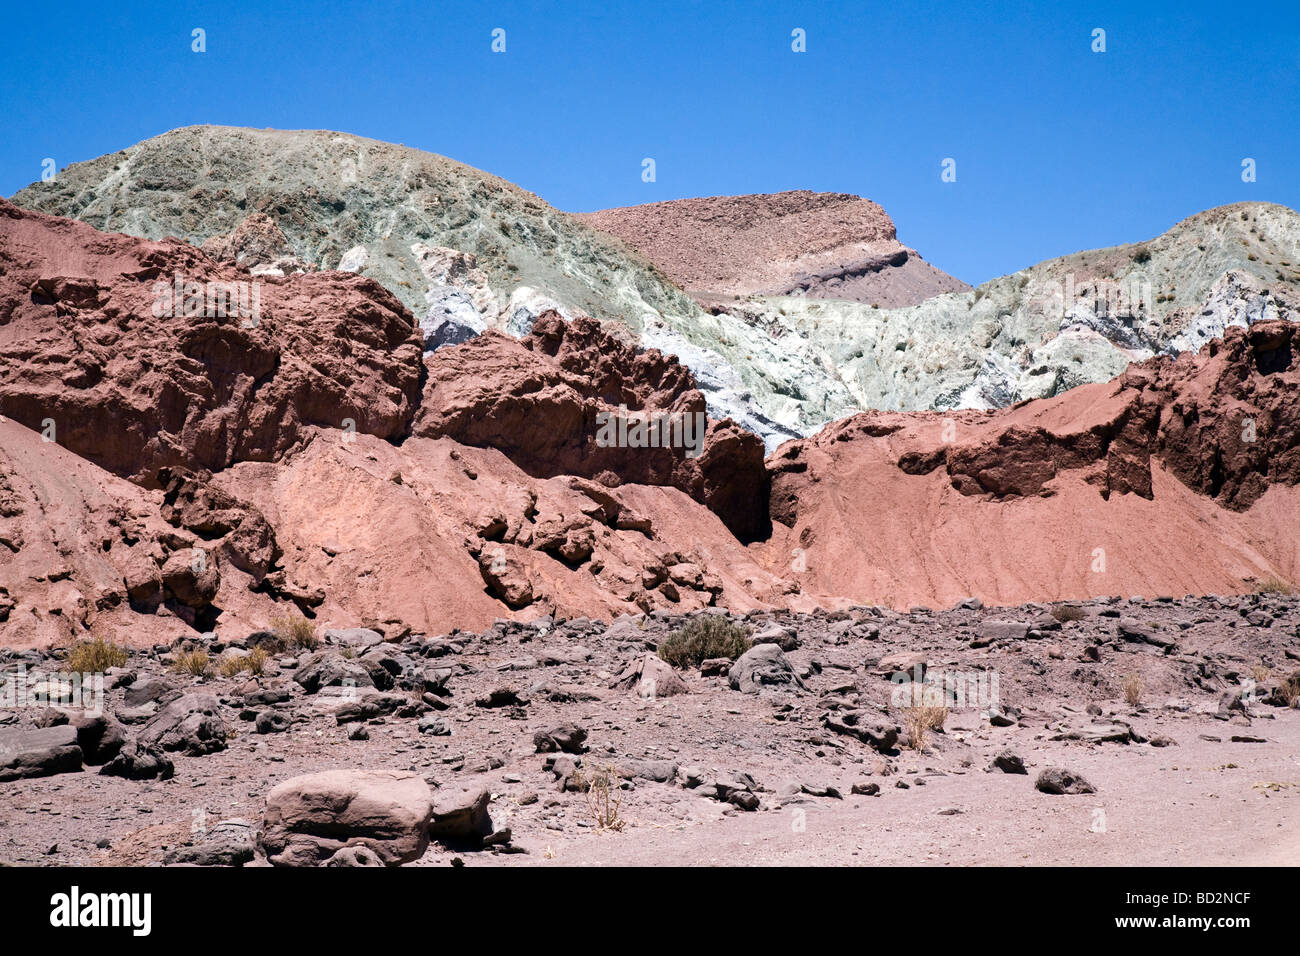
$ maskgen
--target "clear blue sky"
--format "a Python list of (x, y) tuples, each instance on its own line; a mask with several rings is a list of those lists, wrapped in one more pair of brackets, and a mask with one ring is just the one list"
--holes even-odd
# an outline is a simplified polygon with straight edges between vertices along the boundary
[[(806, 188), (860, 193), (881, 203), (898, 224), (900, 237), (936, 265), (973, 284), (1058, 254), (1149, 237), (1202, 208), (1249, 198), (1300, 205), (1300, 2), (940, 3), (912, 0), (800, 3), (655, 2), (383, 3), (11, 3), (0, 32), (0, 193), (8, 195), (38, 178), (45, 156), (64, 167), (183, 125), (202, 123), (341, 130), (438, 152), (514, 181), (563, 209), (579, 211), (680, 197)], [(191, 29), (206, 29), (207, 53), (191, 53)], [(791, 52), (791, 29), (807, 30), (807, 53)], [(657, 161), (657, 183), (641, 182), (642, 157)], [(1256, 159), (1258, 182), (1241, 182), (1242, 158)], [(490, 32), (506, 29), (507, 53), (492, 54)], [(941, 183), (940, 162), (957, 160), (957, 182)], [(1107, 53), (1091, 52), (1091, 31), (1106, 29)]]

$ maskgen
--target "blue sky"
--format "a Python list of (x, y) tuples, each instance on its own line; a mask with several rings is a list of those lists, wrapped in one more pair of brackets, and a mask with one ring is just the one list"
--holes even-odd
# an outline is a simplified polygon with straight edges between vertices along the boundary
[[(1253, 198), (1300, 207), (1300, 3), (938, 3), (913, 0), (800, 3), (655, 2), (379, 3), (133, 4), (7, 4), (0, 39), (0, 193), (8, 195), (38, 178), (45, 156), (62, 166), (119, 149), (177, 126), (200, 123), (341, 130), (438, 152), (514, 181), (562, 209), (578, 211), (682, 197), (804, 188), (858, 193), (879, 201), (896, 221), (901, 239), (941, 268), (973, 284), (1058, 254), (1155, 236), (1183, 217), (1212, 206)], [(506, 54), (491, 53), (491, 30), (506, 30)], [(791, 30), (806, 30), (807, 53), (791, 52)], [(206, 30), (207, 53), (190, 51), (194, 27)], [(941, 182), (941, 161), (956, 159), (957, 182)], [(640, 179), (644, 157), (656, 159), (657, 182)], [(1242, 183), (1241, 161), (1257, 162), (1257, 182)], [(1106, 53), (1090, 50), (1096, 27), (1106, 29)]]

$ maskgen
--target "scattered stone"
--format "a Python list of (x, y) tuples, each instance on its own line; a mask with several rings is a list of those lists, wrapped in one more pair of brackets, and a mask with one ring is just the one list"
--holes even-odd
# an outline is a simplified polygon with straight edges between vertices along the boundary
[(274, 787), (267, 796), (260, 843), (270, 863), (280, 866), (306, 866), (323, 864), (346, 846), (365, 846), (387, 865), (396, 865), (420, 858), (428, 844), (433, 801), (426, 781), (414, 774), (383, 770), (331, 770), (292, 778)]
[(746, 693), (758, 693), (765, 690), (803, 688), (803, 682), (796, 674), (779, 646), (772, 644), (759, 644), (752, 647), (739, 657), (728, 672), (728, 681), (732, 689)]
[(534, 734), (533, 741), (536, 753), (551, 753), (555, 752), (576, 753), (582, 753), (587, 735), (587, 731), (575, 724), (569, 723), (548, 731), (539, 731)]
[(515, 688), (507, 686), (500, 686), (475, 700), (475, 705), (481, 708), (498, 708), (512, 706), (517, 706), (528, 703), (521, 697)]
[(452, 726), (445, 718), (433, 715), (427, 715), (419, 719), (417, 726), (419, 733), (430, 736), (452, 736)]
[(1010, 774), (1028, 774), (1026, 766), (1022, 758), (1012, 750), (1007, 749), (998, 753), (993, 759), (987, 768), (991, 771), (995, 770)]
[(376, 852), (366, 845), (352, 845), (341, 848), (324, 863), (325, 867), (385, 867), (385, 862)]
[(432, 810), (432, 820), (428, 829), (430, 837), (453, 849), (468, 849), (480, 847), (484, 838), (494, 831), (488, 810), (491, 795), (488, 790), (472, 790), (450, 792), (438, 791)]
[(46, 728), (0, 730), (0, 782), (82, 770), (83, 755), (75, 728), (70, 723)]
[(352, 688), (374, 687), (373, 680), (368, 670), (358, 662), (346, 659), (334, 650), (323, 650), (313, 654), (295, 671), (294, 680), (309, 694), (318, 693), (321, 688), (329, 686), (342, 686)]
[(129, 708), (136, 708), (146, 704), (156, 702), (163, 696), (173, 689), (174, 684), (160, 678), (146, 678), (137, 680), (128, 686), (124, 692), (124, 705)]
[(117, 721), (105, 714), (83, 716), (73, 722), (77, 735), (77, 739), (87, 765), (96, 766), (104, 764), (111, 760), (121, 749), (126, 740), (125, 731)]
[(219, 822), (205, 833), (198, 842), (174, 848), (163, 856), (164, 865), (191, 865), (207, 867), (240, 867), (253, 860), (255, 853), (255, 844), (252, 824), (247, 820), (236, 819)]
[(143, 746), (134, 740), (127, 740), (114, 757), (100, 769), (99, 774), (107, 776), (114, 776), (132, 780), (169, 779), (174, 775), (174, 764), (159, 747)]
[(653, 653), (646, 653), (621, 673), (612, 686), (617, 689), (634, 691), (640, 697), (649, 699), (674, 696), (689, 693), (689, 688), (680, 675), (666, 662)]
[(880, 659), (873, 669), (875, 675), (896, 682), (923, 681), (928, 667), (928, 656), (925, 652), (899, 651), (888, 654)]
[(144, 726), (137, 739), (143, 747), (158, 747), (167, 752), (182, 752), (191, 756), (198, 756), (226, 749), (227, 725), (221, 714), (217, 698), (212, 694), (193, 692), (184, 695), (170, 703)]
[(1132, 618), (1121, 618), (1117, 626), (1117, 632), (1120, 639), (1132, 643), (1145, 643), (1159, 648), (1167, 652), (1173, 650), (1176, 645), (1172, 639), (1161, 636), (1154, 628), (1143, 624)]
[(382, 644), (384, 640), (383, 635), (374, 630), (366, 628), (348, 628), (344, 629), (324, 629), (322, 636), (325, 642), (331, 644), (352, 649), (356, 654), (363, 654), (372, 648)]
[(700, 670), (701, 676), (707, 677), (720, 676), (726, 674), (733, 662), (730, 658), (721, 657), (723, 658), (712, 658), (704, 660), (701, 664)]
[(1084, 778), (1080, 775), (1064, 768), (1046, 768), (1039, 775), (1035, 783), (1036, 789), (1044, 793), (1060, 795), (1089, 794), (1096, 792), (1095, 788)]
[(33, 725), (41, 729), (68, 724), (70, 719), (67, 713), (54, 707), (46, 707), (37, 712), (33, 720)]
[(289, 729), (291, 722), (289, 717), (282, 712), (274, 710), (264, 710), (257, 714), (255, 721), (255, 732), (260, 734), (283, 733)]
[(670, 760), (631, 760), (633, 761), (619, 761), (617, 769), (628, 778), (645, 780), (661, 783), (669, 783), (677, 777), (678, 765)]
[(899, 726), (884, 719), (878, 714), (856, 710), (844, 710), (837, 713), (827, 713), (823, 718), (823, 725), (834, 732), (853, 737), (882, 753), (892, 751), (898, 742), (901, 731)]
[(796, 629), (776, 624), (771, 624), (753, 635), (751, 639), (751, 645), (770, 644), (776, 645), (784, 652), (793, 651), (801, 645)]
[(821, 797), (835, 799), (842, 799), (842, 794), (837, 788), (828, 784), (811, 784), (803, 783), (800, 787), (800, 791), (805, 794), (816, 797)]

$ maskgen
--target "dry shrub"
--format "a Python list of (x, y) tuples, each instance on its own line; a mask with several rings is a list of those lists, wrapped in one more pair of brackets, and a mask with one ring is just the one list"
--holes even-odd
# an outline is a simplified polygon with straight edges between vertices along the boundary
[(219, 659), (217, 669), (221, 676), (228, 678), (234, 677), (243, 671), (244, 667), (243, 663), (243, 659), (241, 655), (226, 655)]
[(1087, 619), (1088, 613), (1085, 609), (1076, 605), (1070, 605), (1062, 604), (1053, 606), (1050, 610), (1051, 615), (1059, 622), (1064, 623), (1083, 620)]
[(626, 821), (621, 818), (620, 811), (623, 795), (621, 788), (622, 777), (611, 763), (578, 768), (573, 781), (584, 794), (589, 814), (597, 830), (618, 832), (624, 829)]
[(269, 658), (267, 651), (260, 647), (257, 647), (244, 657), (244, 662), (249, 673), (255, 676), (259, 676), (264, 672), (265, 666)]
[(111, 667), (121, 667), (126, 665), (128, 658), (127, 649), (100, 638), (75, 643), (69, 650), (66, 656), (66, 664), (69, 672), (78, 673), (100, 673)]
[(1133, 672), (1124, 677), (1122, 686), (1125, 701), (1131, 706), (1135, 707), (1139, 705), (1141, 701), (1144, 689), (1144, 683), (1141, 677)]
[(1254, 588), (1254, 593), (1264, 595), (1292, 596), (1297, 593), (1296, 588), (1290, 583), (1276, 576), (1270, 576), (1257, 582)]
[(734, 660), (750, 648), (749, 628), (731, 621), (726, 615), (712, 614), (693, 618), (682, 628), (669, 635), (658, 647), (658, 656), (675, 667), (682, 668), (697, 666), (707, 659), (724, 658)]
[(218, 667), (219, 672), (225, 677), (230, 678), (246, 671), (250, 674), (256, 676), (263, 673), (268, 657), (267, 652), (260, 646), (245, 655), (226, 655), (220, 661)]
[(209, 654), (204, 650), (199, 649), (180, 653), (176, 656), (172, 665), (175, 670), (195, 676), (201, 676), (206, 673), (211, 662)]
[(318, 643), (314, 626), (302, 614), (283, 614), (272, 618), (270, 624), (271, 629), (285, 646), (309, 650), (314, 649)]
[(911, 749), (919, 751), (925, 747), (929, 732), (942, 730), (950, 710), (946, 706), (928, 705), (914, 705), (906, 709), (905, 722)]
[(1297, 672), (1280, 684), (1280, 691), (1287, 706), (1293, 708), (1297, 706), (1297, 701), (1300, 701), (1300, 672)]

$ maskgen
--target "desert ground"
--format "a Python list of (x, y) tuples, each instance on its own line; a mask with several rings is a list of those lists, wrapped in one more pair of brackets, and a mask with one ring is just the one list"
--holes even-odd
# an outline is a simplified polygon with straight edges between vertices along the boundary
[[(7, 864), (267, 864), (259, 839), (269, 793), (278, 783), (328, 769), (390, 770), (426, 781), (438, 815), (455, 822), (447, 837), (430, 841), (411, 865), (974, 865), (1289, 865), (1300, 861), (1300, 712), (1288, 705), (1300, 683), (1300, 601), (1252, 595), (1217, 599), (1107, 600), (1010, 608), (892, 611), (869, 607), (812, 615), (760, 612), (738, 620), (764, 654), (753, 669), (725, 660), (674, 670), (652, 651), (693, 616), (498, 624), (485, 632), (388, 643), (361, 629), (326, 633), (317, 649), (271, 656), (260, 676), (219, 677), (217, 661), (247, 652), (248, 641), (212, 646), (207, 676), (180, 671), (196, 641), (141, 651), (110, 673), (107, 719), (133, 737), (179, 700), (182, 715), (214, 703), (203, 727), (168, 717), (170, 777), (138, 780), (103, 774), (102, 765), (4, 784), (0, 856)], [(1055, 768), (1081, 776), (1093, 792), (1043, 793), (1039, 776)], [(59, 711), (32, 709), (0, 730), (11, 736), (59, 719)], [(50, 671), (60, 663), (31, 650), (5, 661)], [(917, 731), (916, 715), (940, 699), (942, 727)], [(958, 680), (972, 693), (956, 701)]]

